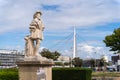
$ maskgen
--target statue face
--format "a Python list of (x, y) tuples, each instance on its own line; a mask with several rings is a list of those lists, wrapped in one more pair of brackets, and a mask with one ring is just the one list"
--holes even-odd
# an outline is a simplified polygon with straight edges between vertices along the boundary
[(35, 17), (40, 18), (41, 16), (41, 14), (39, 13), (35, 15), (37, 16)]

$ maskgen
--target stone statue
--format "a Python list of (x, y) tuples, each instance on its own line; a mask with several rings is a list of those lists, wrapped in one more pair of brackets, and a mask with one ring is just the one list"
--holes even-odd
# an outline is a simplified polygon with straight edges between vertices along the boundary
[(25, 46), (26, 44), (25, 50), (26, 56), (35, 56), (40, 54), (38, 53), (39, 49), (40, 43), (43, 39), (43, 34), (44, 26), (40, 18), (42, 14), (40, 11), (38, 11), (33, 15), (33, 19), (31, 23), (29, 28), (30, 30), (30, 35), (26, 36), (25, 39), (26, 43)]
[(24, 38), (26, 42), (25, 45), (25, 54), (26, 52), (25, 56), (35, 56), (33, 55), (34, 53), (34, 44), (32, 40), (31, 40), (29, 35), (28, 35)]

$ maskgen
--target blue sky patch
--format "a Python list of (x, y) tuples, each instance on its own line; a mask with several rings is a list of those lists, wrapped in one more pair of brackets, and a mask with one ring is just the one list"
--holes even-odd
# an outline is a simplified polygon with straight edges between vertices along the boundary
[(53, 10), (51, 11), (55, 10), (53, 11), (58, 11), (60, 6), (58, 5), (44, 5), (43, 3), (42, 8), (45, 10)]

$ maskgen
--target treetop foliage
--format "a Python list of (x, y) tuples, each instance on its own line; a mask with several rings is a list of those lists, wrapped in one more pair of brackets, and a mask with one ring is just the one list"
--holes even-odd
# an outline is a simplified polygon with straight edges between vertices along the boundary
[(106, 44), (106, 47), (110, 47), (110, 51), (116, 51), (116, 53), (119, 53), (120, 51), (120, 28), (116, 29), (115, 29), (111, 35), (108, 35), (104, 38), (106, 39), (102, 41)]
[(57, 60), (61, 54), (57, 51), (52, 52), (49, 50), (44, 48), (41, 53), (40, 51), (40, 54), (44, 57), (48, 58), (49, 59)]

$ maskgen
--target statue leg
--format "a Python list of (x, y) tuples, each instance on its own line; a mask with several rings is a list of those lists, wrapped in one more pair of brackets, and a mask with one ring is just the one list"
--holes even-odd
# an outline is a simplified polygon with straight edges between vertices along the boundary
[(37, 39), (36, 42), (35, 53), (35, 55), (39, 55), (39, 48), (41, 40), (39, 39)]
[(33, 56), (34, 56), (34, 40), (30, 39), (30, 55)]
[(28, 56), (28, 41), (29, 40), (25, 39), (25, 56)]

